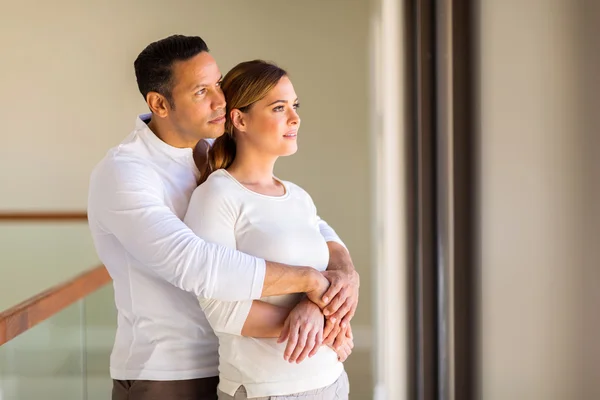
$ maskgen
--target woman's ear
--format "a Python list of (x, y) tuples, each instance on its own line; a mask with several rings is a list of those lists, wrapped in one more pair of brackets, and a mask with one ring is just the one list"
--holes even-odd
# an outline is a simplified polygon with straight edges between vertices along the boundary
[(245, 132), (247, 123), (245, 114), (238, 109), (234, 109), (230, 111), (230, 116), (232, 123), (232, 125), (240, 132)]

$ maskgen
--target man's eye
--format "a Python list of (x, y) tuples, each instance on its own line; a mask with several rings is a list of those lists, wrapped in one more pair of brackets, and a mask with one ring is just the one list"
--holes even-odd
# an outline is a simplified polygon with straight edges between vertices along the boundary
[(203, 95), (206, 91), (206, 89), (204, 88), (196, 92), (197, 95)]

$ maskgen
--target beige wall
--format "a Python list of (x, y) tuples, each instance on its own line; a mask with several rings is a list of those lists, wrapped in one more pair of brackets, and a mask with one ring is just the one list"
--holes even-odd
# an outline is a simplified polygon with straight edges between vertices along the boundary
[(583, 161), (586, 190), (586, 200), (582, 209), (585, 226), (584, 254), (585, 260), (581, 293), (582, 306), (580, 311), (582, 339), (579, 343), (580, 356), (582, 360), (582, 384), (585, 388), (584, 398), (600, 398), (600, 383), (598, 369), (600, 362), (600, 346), (597, 341), (600, 336), (600, 262), (600, 248), (599, 244), (600, 232), (600, 163), (598, 159), (600, 144), (600, 81), (597, 77), (600, 65), (600, 1), (587, 0), (584, 7), (579, 8), (579, 18), (581, 22), (579, 56), (582, 63), (582, 73), (578, 80), (583, 102), (585, 137), (585, 157)]
[[(592, 197), (598, 182), (598, 175), (592, 175), (592, 169), (597, 170), (597, 131), (590, 130), (600, 99), (590, 86), (594, 72), (586, 66), (591, 57), (587, 46), (598, 43), (598, 18), (595, 22), (595, 35), (585, 34), (581, 18), (590, 11), (581, 7), (586, 3), (567, 0), (507, 1), (481, 0), (478, 14), (480, 21), (480, 41), (478, 61), (481, 72), (479, 96), (481, 110), (479, 163), (481, 258), (481, 391), (484, 399), (560, 400), (598, 398), (590, 395), (597, 383), (597, 363), (593, 363), (591, 355), (597, 347), (597, 336), (590, 329), (590, 320), (597, 323), (598, 287), (598, 255), (591, 252), (597, 245), (591, 235), (600, 212)], [(584, 96), (595, 105), (595, 109), (585, 106)]]
[[(200, 1), (196, 0), (83, 2), (72, 0), (38, 1), (4, 3), (0, 15), (0, 47), (2, 51), (0, 70), (0, 118), (2, 122), (0, 154), (0, 210), (25, 209), (52, 209), (81, 210), (85, 209), (89, 172), (106, 151), (128, 134), (138, 113), (146, 112), (145, 104), (137, 91), (132, 63), (136, 56), (149, 42), (173, 33), (198, 34), (205, 39), (224, 72), (240, 61), (256, 58), (272, 60), (289, 70), (302, 103), (301, 114), (303, 121), (298, 155), (279, 161), (277, 175), (302, 185), (311, 193), (322, 216), (338, 231), (349, 247), (362, 277), (361, 305), (354, 322), (367, 346), (370, 335), (370, 207), (367, 66), (368, 0), (312, 0), (299, 2), (258, 0)], [(36, 242), (22, 243), (36, 235), (15, 238), (4, 230), (0, 253), (4, 253), (0, 271), (0, 300), (17, 268), (26, 268), (49, 286), (59, 278), (86, 268), (95, 262), (95, 257), (86, 240), (86, 258), (68, 250), (73, 243), (71, 234), (53, 238), (51, 255), (62, 258), (47, 269), (47, 257), (35, 257)], [(354, 374), (363, 376), (361, 385), (356, 385), (357, 399), (371, 394), (369, 353), (364, 353)], [(4, 302), (34, 294), (40, 286), (23, 284), (24, 289)], [(22, 247), (33, 250), (25, 265), (20, 265)]]

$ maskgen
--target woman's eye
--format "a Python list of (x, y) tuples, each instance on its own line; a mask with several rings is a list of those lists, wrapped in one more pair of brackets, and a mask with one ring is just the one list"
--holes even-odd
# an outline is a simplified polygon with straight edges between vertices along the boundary
[(295, 103), (297, 104), (294, 104), (293, 108), (296, 109), (300, 108), (300, 103)]
[(284, 110), (284, 106), (276, 106), (273, 110), (277, 112), (283, 111)]

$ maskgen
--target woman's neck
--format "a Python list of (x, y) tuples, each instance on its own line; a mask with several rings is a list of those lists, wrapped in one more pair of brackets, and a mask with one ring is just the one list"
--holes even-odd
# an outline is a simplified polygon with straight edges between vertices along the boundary
[(231, 166), (227, 169), (230, 174), (243, 184), (247, 185), (268, 187), (274, 185), (274, 167), (277, 157), (267, 156), (243, 147), (238, 144), (238, 148), (236, 154), (235, 159)]

